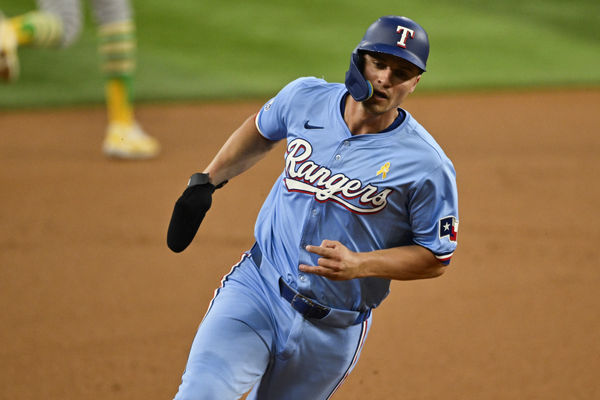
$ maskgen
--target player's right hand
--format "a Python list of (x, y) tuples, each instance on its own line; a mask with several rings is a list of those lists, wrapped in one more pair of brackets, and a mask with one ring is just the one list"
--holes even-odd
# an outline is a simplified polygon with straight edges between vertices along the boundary
[(208, 181), (208, 176), (204, 174), (194, 174), (190, 180), (188, 186), (176, 202), (173, 211), (168, 229), (167, 238), (168, 247), (174, 252), (179, 253), (186, 249), (195, 236), (199, 227), (212, 203), (212, 195), (216, 188), (221, 187), (222, 184), (216, 187)]

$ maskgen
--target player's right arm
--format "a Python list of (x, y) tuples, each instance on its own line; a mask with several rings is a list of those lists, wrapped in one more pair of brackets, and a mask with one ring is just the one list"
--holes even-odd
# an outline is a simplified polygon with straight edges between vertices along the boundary
[(212, 183), (216, 185), (239, 175), (254, 165), (265, 156), (267, 152), (273, 148), (277, 142), (265, 138), (258, 130), (255, 123), (256, 113), (248, 118), (240, 127), (235, 130), (203, 172), (209, 174)]

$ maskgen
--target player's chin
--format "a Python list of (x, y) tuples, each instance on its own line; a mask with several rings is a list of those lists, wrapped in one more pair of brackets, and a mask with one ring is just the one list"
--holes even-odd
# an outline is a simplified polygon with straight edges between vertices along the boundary
[(375, 99), (371, 98), (368, 103), (365, 101), (365, 108), (371, 113), (377, 115), (381, 115), (389, 112), (392, 108), (387, 100), (379, 99)]

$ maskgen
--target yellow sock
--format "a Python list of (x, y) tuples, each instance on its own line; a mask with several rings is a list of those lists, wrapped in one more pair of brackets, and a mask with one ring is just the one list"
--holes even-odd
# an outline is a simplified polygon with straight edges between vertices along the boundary
[(55, 15), (41, 11), (34, 11), (9, 19), (13, 27), (17, 36), (18, 45), (32, 45), (42, 47), (49, 47), (59, 45), (62, 39), (63, 31), (62, 21)]
[(134, 122), (133, 108), (131, 100), (129, 84), (127, 83), (125, 79), (113, 78), (108, 80), (105, 86), (107, 110), (109, 123), (110, 122), (125, 124), (133, 124)]

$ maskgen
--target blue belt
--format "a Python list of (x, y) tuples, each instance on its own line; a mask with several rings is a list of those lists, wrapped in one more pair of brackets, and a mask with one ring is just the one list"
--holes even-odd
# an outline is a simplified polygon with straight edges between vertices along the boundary
[[(329, 315), (332, 310), (330, 307), (323, 306), (314, 300), (300, 293), (291, 287), (280, 277), (278, 281), (280, 293), (283, 298), (290, 303), (292, 307), (306, 318), (321, 319)], [(262, 260), (262, 253), (258, 245), (255, 243), (249, 253), (256, 265), (260, 268)], [(359, 315), (353, 323), (356, 324), (360, 323), (367, 319), (370, 315), (370, 310), (362, 312), (354, 312)]]
[(284, 282), (283, 278), (279, 278), (280, 295), (289, 302), (294, 309), (302, 314), (305, 318), (322, 319), (330, 313), (331, 309), (328, 307), (318, 304), (313, 300), (301, 294), (290, 287)]

